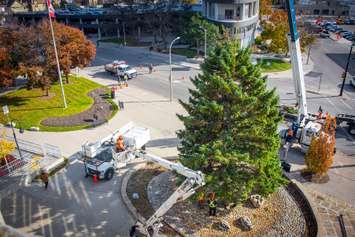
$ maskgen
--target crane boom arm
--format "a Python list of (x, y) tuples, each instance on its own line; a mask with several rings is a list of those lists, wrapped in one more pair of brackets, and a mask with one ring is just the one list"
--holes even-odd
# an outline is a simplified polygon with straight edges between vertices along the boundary
[(305, 121), (308, 115), (306, 97), (306, 92), (305, 88), (304, 75), (302, 61), (302, 57), (300, 47), (299, 35), (297, 30), (296, 21), (296, 13), (294, 5), (294, 0), (286, 0), (287, 10), (288, 14), (288, 18), (290, 29), (290, 36), (289, 43), (291, 55), (292, 72), (298, 108), (298, 122), (301, 127), (305, 126)]

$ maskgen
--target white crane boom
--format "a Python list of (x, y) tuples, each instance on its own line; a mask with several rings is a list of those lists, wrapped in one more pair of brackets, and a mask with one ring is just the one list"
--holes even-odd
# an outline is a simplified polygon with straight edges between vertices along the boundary
[(195, 193), (196, 190), (202, 186), (205, 185), (203, 173), (199, 171), (195, 171), (188, 168), (179, 163), (169, 161), (160, 157), (155, 155), (149, 154), (141, 150), (134, 149), (130, 150), (129, 149), (124, 152), (116, 153), (114, 149), (112, 149), (112, 154), (115, 159), (120, 162), (128, 163), (134, 159), (138, 158), (142, 158), (143, 160), (153, 162), (160, 165), (165, 168), (176, 172), (181, 175), (185, 176), (187, 178), (174, 192), (155, 212), (148, 220), (143, 223), (137, 222), (138, 229), (143, 233), (151, 237), (149, 230), (152, 230), (153, 232), (152, 236), (158, 236), (158, 233), (161, 226), (162, 216), (176, 203), (184, 200), (188, 198)]

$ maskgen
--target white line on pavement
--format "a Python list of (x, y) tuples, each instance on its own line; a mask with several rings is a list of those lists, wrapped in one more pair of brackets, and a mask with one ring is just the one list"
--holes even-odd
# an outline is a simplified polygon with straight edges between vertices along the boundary
[(23, 222), (23, 226), (26, 226), (26, 201), (25, 196), (22, 196), (22, 214)]
[(83, 194), (85, 198), (85, 200), (90, 207), (92, 207), (92, 204), (90, 200), (89, 195), (88, 195), (82, 182), (80, 181), (79, 185), (82, 190)]
[(340, 99), (340, 100), (345, 106), (351, 110), (352, 110), (352, 107), (346, 103), (345, 103), (343, 99)]
[(42, 236), (45, 236), (45, 231), (44, 227), (43, 214), (41, 206), (39, 204), (38, 209), (39, 209), (40, 223), (42, 232)]

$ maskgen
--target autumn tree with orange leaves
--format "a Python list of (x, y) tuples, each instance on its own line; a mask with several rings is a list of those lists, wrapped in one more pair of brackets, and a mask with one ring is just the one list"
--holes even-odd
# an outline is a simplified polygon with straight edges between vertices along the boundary
[(8, 87), (12, 85), (13, 84), (11, 66), (9, 61), (10, 57), (7, 49), (1, 47), (0, 50), (0, 88), (3, 87)]
[[(268, 21), (263, 21), (262, 25), (264, 29), (261, 35), (262, 41), (271, 40), (271, 42), (268, 48), (271, 52), (287, 55), (289, 51), (287, 35), (290, 31), (287, 13), (286, 10), (274, 9), (271, 14)], [(305, 29), (298, 29), (300, 37), (300, 41), (301, 51), (304, 53), (309, 46), (315, 43), (316, 39), (314, 36), (306, 32)]]
[(327, 114), (325, 122), (320, 133), (318, 137), (313, 137), (308, 151), (305, 157), (305, 162), (307, 167), (307, 171), (310, 172), (318, 177), (323, 177), (327, 172), (331, 166), (333, 162), (335, 149), (335, 140), (336, 118), (328, 114)]
[(268, 16), (272, 14), (272, 1), (270, 0), (261, 0), (259, 1), (260, 7), (259, 13), (260, 17), (263, 16)]
[[(58, 80), (57, 68), (49, 23), (48, 21), (43, 21), (36, 26), (10, 25), (5, 26), (0, 29), (0, 87), (6, 87), (12, 84), (15, 77), (19, 75), (28, 77), (27, 88), (31, 89), (35, 87), (42, 88), (47, 96), (52, 83)], [(80, 30), (59, 23), (53, 22), (54, 29), (60, 65), (62, 72), (66, 78), (66, 82), (69, 83), (69, 79), (68, 75), (73, 68), (77, 67), (81, 68), (89, 65), (94, 58), (96, 53), (96, 49), (93, 43), (86, 39), (85, 35)]]
[[(60, 63), (61, 69), (66, 79), (66, 82), (69, 83), (69, 76), (70, 70), (77, 67), (82, 68), (89, 65), (94, 58), (96, 54), (96, 50), (95, 46), (91, 41), (87, 40), (84, 34), (78, 29), (71, 27), (55, 22), (53, 22), (54, 29), (56, 42), (58, 49), (58, 55)], [(56, 64), (49, 23), (47, 21), (43, 21), (39, 26), (40, 31), (43, 32), (44, 36), (46, 40), (45, 49), (47, 53), (48, 64), (51, 66), (52, 72), (56, 72)]]

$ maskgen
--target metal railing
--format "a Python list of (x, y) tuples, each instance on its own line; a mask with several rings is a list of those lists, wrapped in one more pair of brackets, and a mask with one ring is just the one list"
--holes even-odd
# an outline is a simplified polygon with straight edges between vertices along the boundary
[(24, 166), (28, 162), (25, 160), (15, 159), (2, 166), (0, 166), (0, 177), (2, 177), (7, 176), (11, 174), (18, 169)]
[[(52, 145), (46, 143), (42, 145), (27, 141), (21, 139), (17, 139), (18, 141), (19, 146), (22, 152), (23, 151), (28, 152), (34, 154), (46, 157), (47, 156), (54, 158), (61, 158), (62, 156), (60, 148), (56, 146)], [(6, 140), (7, 139), (11, 141), (14, 141), (13, 137), (9, 136), (6, 136)]]
[[(21, 157), (17, 149), (11, 154), (15, 159), (8, 162), (0, 167), (0, 177), (10, 176), (14, 175), (19, 172), (22, 172), (32, 165), (32, 163), (36, 163), (33, 157), (43, 157), (43, 159), (49, 158), (53, 159), (58, 159), (62, 157), (61, 151), (59, 147), (45, 143), (45, 144), (41, 145), (31, 142), (19, 139), (18, 140), (19, 147), (21, 151)], [(10, 136), (6, 136), (5, 138), (10, 141), (14, 141), (14, 138)]]

